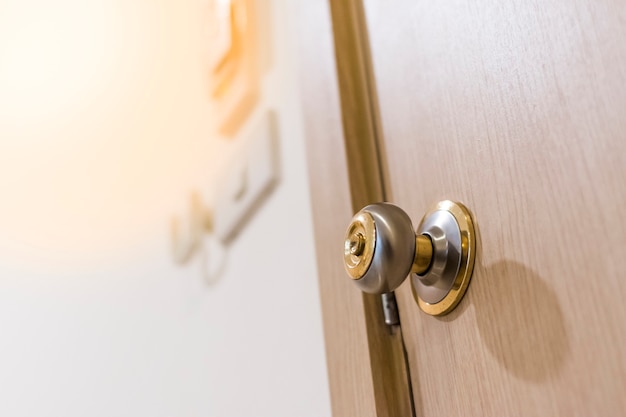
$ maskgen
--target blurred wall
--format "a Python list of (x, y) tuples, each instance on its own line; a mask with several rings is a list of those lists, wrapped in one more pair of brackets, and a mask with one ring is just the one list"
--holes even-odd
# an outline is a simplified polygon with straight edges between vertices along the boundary
[(230, 141), (217, 137), (209, 99), (206, 60), (206, 2), (199, 0), (171, 1), (161, 0), (0, 0), (0, 393), (0, 416), (329, 416), (330, 412), (304, 153), (303, 134), (296, 81), (297, 41), (291, 19), (295, 4), (286, 0), (258, 0), (266, 16), (271, 61), (262, 83), (262, 98), (238, 136), (246, 136), (269, 107), (277, 111), (283, 174), (281, 183), (228, 250), (225, 274), (210, 287), (204, 281), (197, 261), (185, 267), (175, 266), (169, 253), (169, 217), (186, 205), (189, 191), (196, 188), (209, 200), (217, 178), (234, 151), (238, 138)]

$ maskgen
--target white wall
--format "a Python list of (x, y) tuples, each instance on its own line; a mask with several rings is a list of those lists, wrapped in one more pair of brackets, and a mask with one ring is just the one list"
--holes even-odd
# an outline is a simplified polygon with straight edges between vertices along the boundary
[(330, 412), (307, 184), (302, 127), (296, 81), (297, 42), (290, 18), (294, 5), (285, 0), (271, 2), (272, 66), (263, 83), (263, 99), (242, 132), (244, 136), (268, 107), (277, 109), (281, 142), (283, 180), (229, 250), (225, 275), (212, 287), (203, 282), (197, 262), (187, 267), (174, 266), (169, 253), (168, 220), (183, 205), (191, 188), (210, 196), (216, 174), (235, 145), (215, 137), (208, 95), (203, 41), (205, 4), (200, 0), (56, 0), (0, 0), (0, 393), (0, 416), (329, 416)]

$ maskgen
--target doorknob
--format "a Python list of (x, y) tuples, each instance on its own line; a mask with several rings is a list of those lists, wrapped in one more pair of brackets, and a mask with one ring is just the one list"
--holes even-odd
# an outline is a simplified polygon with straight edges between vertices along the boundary
[(463, 297), (470, 282), (476, 253), (474, 223), (470, 211), (461, 203), (446, 200), (440, 202), (425, 214), (415, 232), (410, 219), (402, 209), (390, 203), (377, 203), (366, 206), (354, 216), (347, 230), (344, 245), (344, 266), (351, 279), (364, 293), (383, 294), (395, 290), (410, 273), (413, 295), (421, 310), (432, 315), (444, 315), (453, 310)]

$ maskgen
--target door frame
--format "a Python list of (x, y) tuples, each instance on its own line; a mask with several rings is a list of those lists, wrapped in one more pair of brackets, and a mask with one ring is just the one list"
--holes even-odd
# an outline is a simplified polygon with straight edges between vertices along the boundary
[(297, 20), (300, 56), (299, 76), (302, 95), (308, 169), (317, 256), (318, 271), (332, 411), (334, 416), (414, 416), (409, 370), (400, 325), (385, 325), (380, 296), (361, 293), (351, 282), (343, 269), (341, 247), (345, 230), (354, 212), (370, 203), (385, 201), (384, 156), (377, 120), (376, 101), (362, 0), (299, 2)]

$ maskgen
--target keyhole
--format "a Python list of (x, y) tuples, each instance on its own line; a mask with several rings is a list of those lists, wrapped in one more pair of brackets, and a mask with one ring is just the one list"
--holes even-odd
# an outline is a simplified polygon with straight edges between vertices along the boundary
[(350, 254), (356, 256), (360, 256), (363, 252), (365, 245), (364, 238), (363, 234), (359, 233), (354, 233), (356, 234), (351, 235), (349, 241), (349, 250)]

